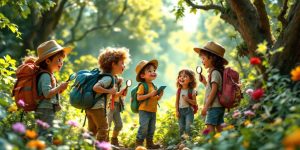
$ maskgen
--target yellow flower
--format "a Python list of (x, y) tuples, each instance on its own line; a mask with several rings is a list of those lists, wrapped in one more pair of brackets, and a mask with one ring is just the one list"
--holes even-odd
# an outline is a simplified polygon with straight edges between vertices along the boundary
[(16, 105), (14, 104), (13, 104), (8, 108), (8, 112), (16, 112), (18, 109)]
[(146, 148), (142, 146), (138, 146), (135, 150), (148, 150)]
[(300, 79), (300, 66), (298, 66), (291, 71), (291, 77), (292, 75), (291, 79), (294, 81), (299, 81)]
[(27, 137), (31, 139), (35, 139), (37, 137), (37, 133), (35, 131), (31, 130), (26, 130), (26, 134), (25, 132), (26, 137)]
[(252, 125), (251, 121), (250, 120), (246, 120), (244, 123), (245, 126), (249, 126)]
[(248, 148), (250, 144), (249, 141), (243, 141), (243, 146), (244, 148)]
[(216, 133), (214, 136), (214, 138), (218, 138), (221, 137), (221, 133)]
[(224, 128), (222, 129), (225, 130), (231, 130), (235, 128), (233, 125), (229, 125)]
[(26, 146), (29, 148), (33, 149), (37, 149), (41, 150), (45, 149), (46, 145), (45, 146), (45, 142), (38, 140), (32, 140), (28, 142)]
[(282, 123), (282, 119), (279, 117), (278, 116), (272, 124), (273, 126), (280, 125)]
[(265, 54), (267, 50), (267, 42), (265, 41), (262, 43), (258, 44), (257, 48), (258, 46), (257, 51), (260, 53)]
[(296, 146), (300, 146), (300, 128), (297, 129), (297, 130), (286, 136), (283, 140), (283, 144), (285, 147), (286, 148), (291, 148), (291, 149), (295, 147)]

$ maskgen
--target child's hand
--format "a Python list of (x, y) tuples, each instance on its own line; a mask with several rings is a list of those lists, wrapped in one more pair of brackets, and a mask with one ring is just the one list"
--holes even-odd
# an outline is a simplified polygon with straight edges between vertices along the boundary
[(184, 99), (187, 103), (189, 99), (188, 96), (184, 95), (182, 95), (183, 101)]
[(204, 107), (201, 112), (202, 117), (203, 116), (206, 116), (207, 112), (207, 107)]
[(177, 110), (176, 112), (176, 117), (179, 118), (180, 116), (179, 112)]
[(155, 90), (150, 93), (150, 97), (153, 97), (157, 95), (157, 90)]
[(128, 92), (127, 88), (125, 88), (120, 91), (120, 95), (125, 96), (127, 95), (127, 90)]
[(116, 92), (115, 88), (112, 88), (108, 90), (109, 95), (110, 94), (114, 94), (112, 95), (116, 94)]
[(157, 96), (162, 97), (163, 96), (164, 92), (165, 91), (161, 91), (159, 95)]
[(59, 93), (61, 93), (65, 90), (66, 90), (68, 86), (68, 82), (62, 82), (59, 86)]
[(206, 81), (205, 75), (204, 77), (202, 74), (200, 74), (199, 79), (199, 81), (205, 85), (206, 85), (207, 82)]

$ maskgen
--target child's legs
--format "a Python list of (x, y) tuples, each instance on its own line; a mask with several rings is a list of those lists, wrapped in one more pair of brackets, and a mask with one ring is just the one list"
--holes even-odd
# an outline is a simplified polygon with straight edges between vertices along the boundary
[(95, 135), (96, 137), (97, 129), (94, 119), (93, 121), (92, 112), (87, 110), (86, 111), (86, 116), (88, 120), (88, 130), (93, 133), (94, 137)]
[(111, 128), (112, 124), (114, 117), (113, 119), (115, 112), (115, 108), (114, 110), (110, 110), (108, 113), (107, 117), (108, 121), (109, 129)]
[[(35, 113), (35, 118), (43, 121), (44, 122), (45, 122), (51, 126), (52, 128), (53, 124), (53, 121), (55, 117), (55, 113), (53, 109), (47, 108), (37, 108), (37, 109)], [(42, 135), (46, 136), (48, 141), (52, 141), (52, 136), (51, 132), (48, 132), (48, 130), (43, 128), (44, 127), (38, 126), (39, 135)]]
[(194, 114), (192, 108), (189, 107), (186, 117), (186, 122), (185, 120), (186, 123), (185, 128), (185, 132), (189, 135), (191, 135), (191, 127), (193, 123), (194, 119)]
[(215, 131), (215, 126), (214, 125), (206, 124), (207, 128), (207, 130), (208, 128), (210, 132), (214, 133)]
[(215, 132), (215, 128), (218, 132), (221, 130), (221, 124), (224, 123), (224, 115), (225, 109), (222, 107), (212, 107), (214, 108), (209, 108), (206, 118), (206, 124), (207, 126), (210, 130), (211, 131)]
[(184, 133), (186, 122), (186, 115), (185, 108), (179, 108), (179, 115), (180, 113), (179, 122), (179, 126), (180, 138)]
[(150, 120), (150, 116), (149, 116), (148, 112), (140, 110), (139, 111), (139, 122), (140, 126), (139, 127), (137, 136), (137, 140), (142, 141), (146, 138), (148, 130), (148, 125)]
[(121, 130), (123, 126), (122, 120), (121, 116), (120, 107), (119, 103), (115, 103), (115, 112), (113, 116), (114, 128), (114, 130), (113, 131), (117, 133), (117, 132), (121, 131)]
[(90, 115), (96, 126), (97, 131), (96, 135), (96, 139), (101, 142), (102, 141), (108, 141), (108, 125), (107, 118), (105, 113), (104, 108), (99, 108), (101, 109), (91, 109), (87, 111), (91, 114)]
[(156, 122), (156, 113), (154, 112), (149, 112), (150, 114), (150, 119), (148, 127), (148, 131), (147, 138), (148, 139), (152, 140), (154, 136), (155, 130), (156, 126), (155, 128)]
[(225, 108), (220, 108), (219, 110), (219, 114), (217, 126), (216, 125), (217, 132), (222, 132), (222, 128), (221, 124), (225, 123), (224, 122), (224, 120)]

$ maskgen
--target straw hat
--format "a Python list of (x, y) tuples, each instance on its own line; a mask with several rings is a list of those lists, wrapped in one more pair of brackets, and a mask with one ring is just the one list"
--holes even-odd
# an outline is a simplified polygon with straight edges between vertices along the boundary
[(205, 46), (202, 48), (194, 48), (194, 51), (199, 54), (200, 54), (200, 51), (207, 51), (216, 55), (222, 58), (223, 58), (225, 65), (229, 64), (228, 63), (228, 61), (224, 58), (225, 48), (221, 45), (215, 42), (211, 41), (207, 42)]
[(158, 66), (158, 61), (155, 59), (154, 59), (150, 61), (144, 60), (140, 61), (136, 67), (136, 72), (137, 76), (136, 77), (136, 81), (141, 82), (142, 80), (140, 77), (140, 73), (143, 68), (148, 64), (153, 64), (155, 68), (155, 70)]
[(41, 62), (57, 53), (61, 51), (64, 51), (64, 54), (67, 55), (71, 52), (72, 49), (69, 47), (63, 47), (60, 45), (54, 40), (51, 40), (47, 41), (39, 45), (37, 49), (38, 57), (39, 58), (35, 61), (35, 65), (36, 63), (37, 65)]

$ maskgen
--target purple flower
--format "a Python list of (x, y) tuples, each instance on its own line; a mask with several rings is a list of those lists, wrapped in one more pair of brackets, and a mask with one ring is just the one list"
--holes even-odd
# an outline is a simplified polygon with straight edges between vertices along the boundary
[(248, 95), (252, 95), (252, 94), (254, 90), (252, 89), (247, 89), (246, 92)]
[(43, 121), (38, 119), (37, 121), (36, 119), (36, 122), (37, 124), (45, 129), (48, 129), (50, 126), (48, 123), (44, 122)]
[(243, 113), (247, 116), (255, 116), (255, 113), (250, 110), (248, 110)]
[(79, 125), (76, 121), (70, 120), (66, 123), (69, 125), (73, 127), (78, 127)]
[(25, 107), (25, 103), (23, 99), (19, 99), (17, 103), (19, 105), (17, 106), (24, 107)]
[(236, 119), (239, 117), (240, 117), (241, 113), (239, 112), (241, 111), (235, 110), (232, 116), (235, 120)]
[(25, 125), (19, 122), (18, 122), (12, 125), (12, 127), (13, 131), (19, 133), (23, 134), (24, 132), (25, 134), (26, 129)]
[(111, 144), (107, 142), (103, 141), (103, 142), (96, 141), (96, 147), (102, 150), (111, 150)]

